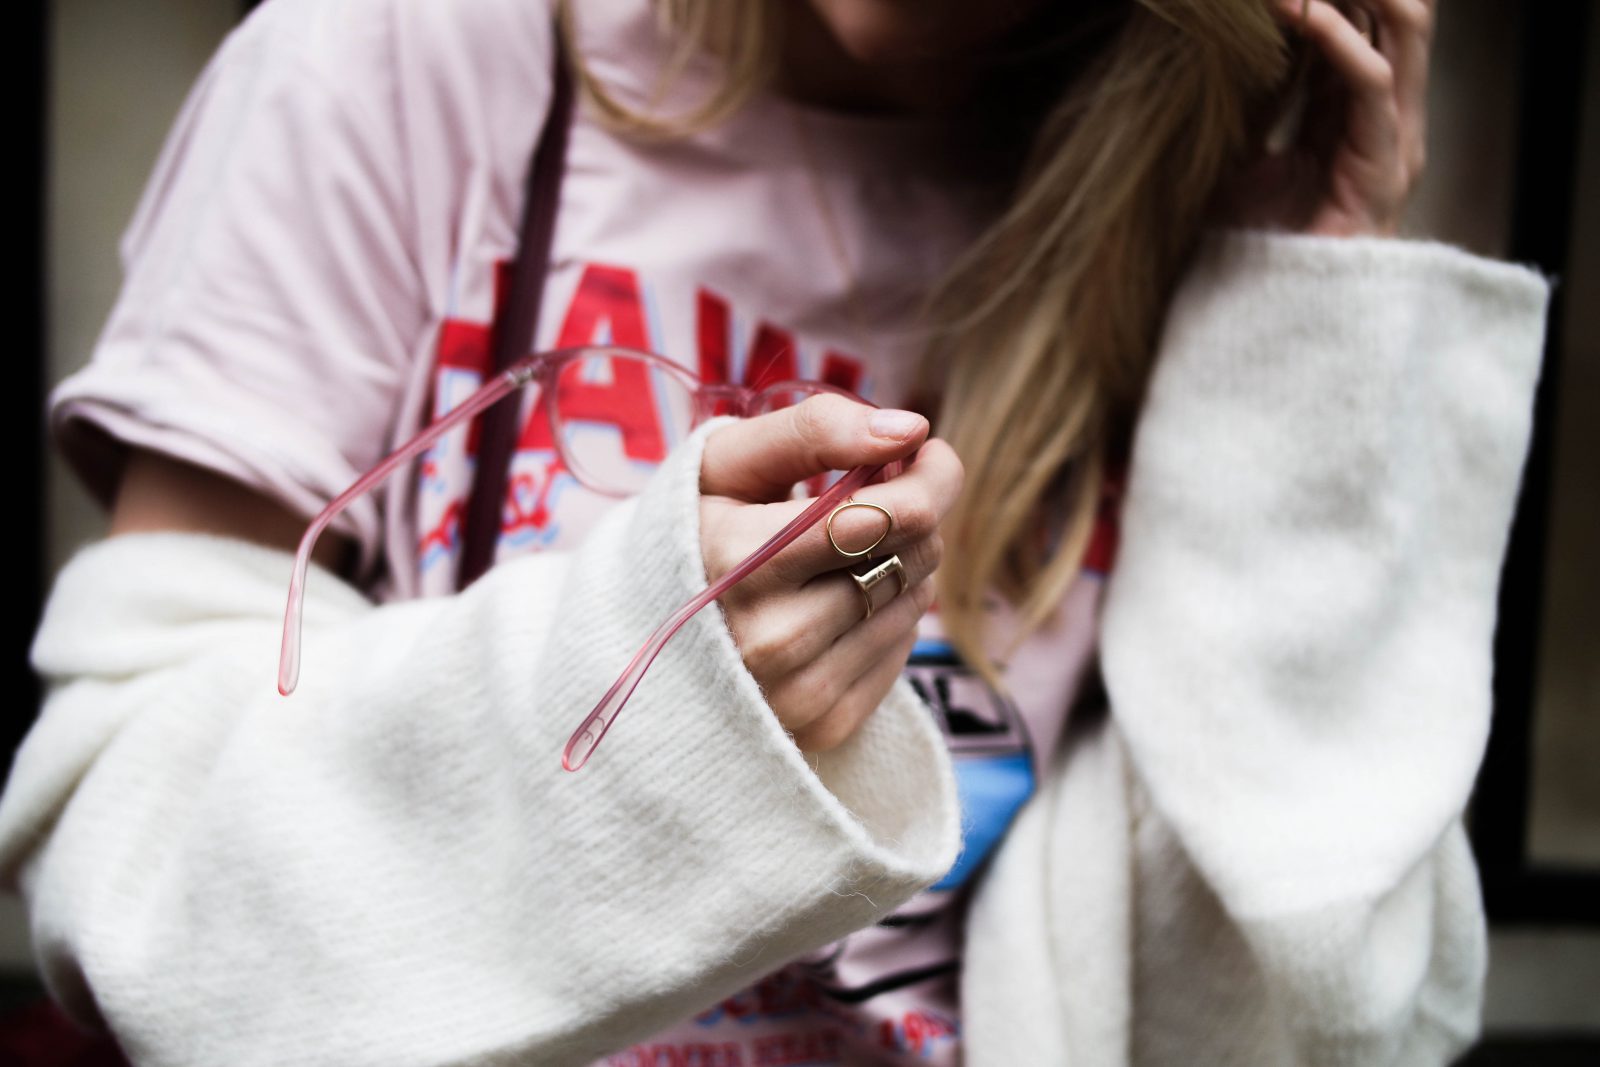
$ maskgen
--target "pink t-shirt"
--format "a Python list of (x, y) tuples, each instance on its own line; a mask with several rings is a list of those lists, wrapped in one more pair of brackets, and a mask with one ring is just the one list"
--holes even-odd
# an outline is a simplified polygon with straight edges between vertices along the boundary
[[(88, 485), (105, 494), (115, 477), (114, 453), (86, 427), (220, 471), (308, 515), (482, 381), (491, 323), (517, 234), (525, 167), (549, 98), (550, 10), (545, 0), (274, 0), (229, 39), (198, 83), (170, 138), (125, 239), (126, 285), (90, 362), (52, 394), (52, 428)], [(536, 338), (542, 348), (604, 341), (661, 353), (710, 379), (756, 383), (790, 377), (830, 380), (884, 405), (906, 404), (925, 333), (914, 316), (920, 295), (993, 215), (995, 183), (957, 137), (936, 123), (832, 115), (763, 94), (723, 127), (685, 140), (643, 145), (611, 134), (580, 109), (571, 133), (553, 257)], [(960, 1054), (959, 966), (965, 892), (1042, 773), (1091, 668), (1102, 577), (1115, 551), (1114, 509), (1108, 508), (1077, 583), (1054, 621), (1008, 658), (1005, 694), (989, 688), (955, 656), (930, 612), (907, 670), (951, 742), (964, 808), (965, 850), (951, 874), (884, 922), (817, 951), (663, 1034), (602, 1061), (614, 1065), (956, 1064)], [(379, 602), (451, 592), (457, 552), (457, 518), (471, 480), (471, 438), (464, 430), (442, 439), (418, 465), (349, 512), (340, 527), (360, 543), (364, 584)], [(528, 390), (497, 557), (573, 547), (613, 501), (578, 484), (540, 438)], [(592, 71), (625, 99), (646, 99), (665, 47), (646, 0), (590, 0), (581, 6), (579, 48)], [(591, 413), (599, 432), (619, 432), (631, 416), (621, 396)], [(664, 107), (696, 99), (715, 72), (692, 66)], [(1002, 647), (1011, 613), (996, 603), (995, 646)]]

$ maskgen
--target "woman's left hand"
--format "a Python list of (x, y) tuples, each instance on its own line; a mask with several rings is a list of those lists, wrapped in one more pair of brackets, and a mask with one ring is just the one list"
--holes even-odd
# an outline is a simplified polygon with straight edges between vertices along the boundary
[(1305, 116), (1291, 142), (1274, 153), (1263, 146), (1260, 157), (1218, 192), (1216, 219), (1220, 224), (1331, 236), (1397, 236), (1402, 212), (1424, 167), (1427, 78), (1436, 0), (1364, 0), (1348, 6), (1354, 19), (1328, 0), (1270, 0), (1281, 18), (1323, 62), (1314, 65)]

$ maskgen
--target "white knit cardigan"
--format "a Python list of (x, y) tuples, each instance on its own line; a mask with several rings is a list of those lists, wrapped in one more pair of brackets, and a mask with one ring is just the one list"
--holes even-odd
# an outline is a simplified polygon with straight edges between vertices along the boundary
[[(79, 1018), (109, 1024), (137, 1063), (169, 1066), (578, 1064), (664, 1029), (800, 954), (877, 920), (948, 869), (958, 848), (959, 814), (948, 753), (905, 681), (854, 738), (832, 754), (804, 757), (772, 717), (718, 610), (706, 609), (667, 647), (592, 763), (575, 776), (559, 769), (561, 743), (651, 628), (703, 583), (696, 499), (700, 450), (711, 424), (671, 457), (645, 494), (610, 511), (577, 552), (531, 554), (500, 565), (463, 595), (377, 606), (327, 572), (311, 574), (301, 690), (284, 700), (272, 685), (289, 556), (238, 541), (180, 533), (121, 536), (80, 550), (58, 578), (32, 652), (50, 693), (0, 801), (0, 875), (27, 896), (39, 961), (51, 991)], [(1550, 285), (1535, 272), (1431, 242), (1211, 232), (1172, 306), (1138, 433), (1100, 638), (1111, 716), (1075, 724), (981, 880), (970, 915), (961, 988), (968, 1065), (1443, 1064), (1476, 1035), (1486, 958), (1483, 907), (1460, 819), (1486, 739), (1497, 581), (1527, 445)]]

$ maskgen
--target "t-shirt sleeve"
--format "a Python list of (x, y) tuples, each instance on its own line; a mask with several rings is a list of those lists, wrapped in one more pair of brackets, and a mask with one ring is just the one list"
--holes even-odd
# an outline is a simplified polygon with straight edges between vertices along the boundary
[[(540, 12), (519, 16), (520, 38), (512, 43), (486, 23), (510, 10), (506, 3), (471, 1), (436, 34), (428, 22), (445, 16), (408, 0), (352, 0), (348, 3), (280, 0), (260, 8), (228, 38), (198, 80), (172, 129), (121, 246), (124, 287), (86, 366), (59, 383), (49, 399), (49, 426), (56, 445), (95, 497), (109, 504), (130, 446), (150, 449), (224, 474), (309, 517), (389, 451), (411, 376), (407, 368), (423, 352), (442, 284), (433, 265), (468, 194), (435, 176), (507, 171), (482, 187), (503, 198), (520, 183), (514, 159), (524, 159), (547, 102), (512, 85), (520, 120), (505, 136), (506, 161), (479, 152), (494, 116), (473, 102), (489, 79), (471, 64), (472, 41), (499, 37), (499, 56), (517, 55), (534, 85), (547, 80), (549, 29)], [(369, 498), (349, 510), (336, 527), (357, 539), (365, 570), (380, 546), (378, 510)], [(474, 112), (477, 130), (461, 119)]]

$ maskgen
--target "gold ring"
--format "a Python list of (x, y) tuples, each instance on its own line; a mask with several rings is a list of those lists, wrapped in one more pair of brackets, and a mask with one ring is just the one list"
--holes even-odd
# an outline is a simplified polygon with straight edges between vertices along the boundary
[(866, 613), (862, 621), (872, 618), (875, 608), (872, 595), (872, 589), (893, 574), (897, 581), (896, 597), (905, 592), (908, 585), (907, 575), (897, 554), (877, 563), (861, 575), (851, 571), (847, 571), (861, 590), (866, 603)]
[[(893, 517), (888, 509), (877, 504), (866, 502), (856, 502), (852, 497), (832, 510), (825, 524), (826, 534), (834, 550), (842, 557), (850, 559), (868, 556), (889, 534), (893, 525)], [(837, 515), (843, 511), (853, 507), (869, 508), (881, 512), (886, 520), (886, 527), (880, 536), (864, 549), (853, 552), (842, 549), (837, 542), (833, 530), (833, 522)]]

